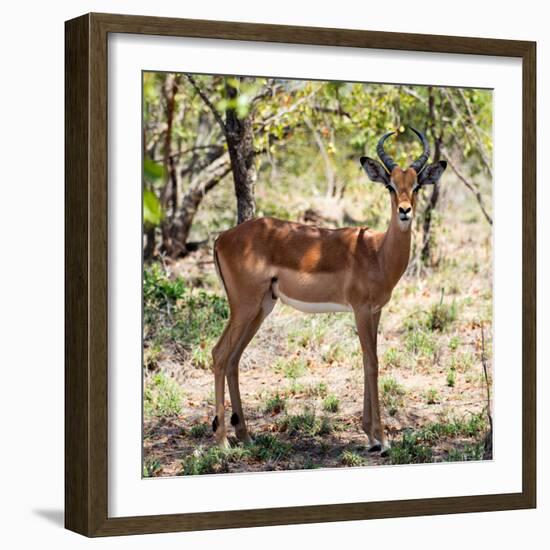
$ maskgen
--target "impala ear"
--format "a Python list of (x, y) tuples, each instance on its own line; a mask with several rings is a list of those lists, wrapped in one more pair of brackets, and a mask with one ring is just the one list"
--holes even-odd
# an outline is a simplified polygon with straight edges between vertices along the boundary
[(374, 182), (379, 182), (389, 186), (390, 183), (390, 177), (386, 169), (382, 165), (381, 163), (369, 157), (361, 157), (360, 162), (363, 168), (367, 174), (370, 180)]
[(447, 162), (443, 160), (434, 163), (426, 166), (421, 172), (418, 176), (417, 180), (419, 185), (435, 184), (440, 178), (447, 166)]

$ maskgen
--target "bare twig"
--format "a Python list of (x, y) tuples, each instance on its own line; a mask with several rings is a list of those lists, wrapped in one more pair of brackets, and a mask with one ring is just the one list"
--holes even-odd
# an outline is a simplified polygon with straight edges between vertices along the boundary
[(187, 78), (203, 101), (211, 111), (215, 119), (219, 125), (224, 135), (226, 134), (226, 126), (222, 117), (219, 112), (214, 105), (213, 105), (208, 97), (198, 85), (195, 80), (190, 74), (186, 73)]
[[(216, 149), (222, 147), (218, 144), (207, 144), (203, 145), (199, 145), (184, 149), (179, 151), (175, 151), (169, 154), (169, 157), (175, 159), (190, 153), (194, 153), (199, 150)], [(164, 157), (156, 157), (153, 162), (162, 162)]]
[(427, 105), (428, 101), (427, 99), (422, 97), (416, 92), (412, 89), (405, 86), (403, 86), (402, 89), (404, 92), (412, 97), (425, 104)]
[(334, 196), (335, 192), (336, 184), (334, 171), (328, 154), (321, 137), (308, 116), (304, 116), (304, 122), (311, 132), (320, 152), (325, 168), (325, 174), (327, 181), (327, 196), (330, 197)]
[(450, 155), (446, 149), (442, 148), (442, 152), (445, 156), (445, 158), (453, 171), (458, 178), (474, 195), (488, 223), (491, 225), (493, 224), (493, 220), (487, 211), (485, 207), (483, 199), (479, 190), (475, 185), (471, 182), (459, 171), (457, 167), (453, 162)]
[(320, 91), (321, 87), (319, 86), (307, 95), (297, 101), (289, 107), (282, 109), (276, 113), (262, 121), (260, 121), (260, 127), (263, 128), (269, 124), (290, 113), (294, 111), (302, 104), (310, 99)]
[(491, 404), (490, 389), (486, 355), (485, 352), (485, 339), (483, 325), (482, 323), (481, 326), (482, 350), (481, 358), (484, 374), (486, 386), (487, 402), (487, 414), (489, 422), (489, 430), (485, 439), (485, 452), (486, 456), (483, 458), (491, 458), (492, 454), (493, 421), (491, 410)]

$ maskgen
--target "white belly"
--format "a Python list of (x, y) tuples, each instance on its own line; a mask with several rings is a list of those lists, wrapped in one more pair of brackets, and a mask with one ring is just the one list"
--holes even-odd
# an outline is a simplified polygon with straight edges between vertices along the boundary
[(276, 294), (281, 300), (285, 304), (305, 313), (319, 313), (342, 312), (351, 312), (352, 310), (351, 306), (343, 304), (327, 302), (326, 303), (320, 302), (306, 302), (294, 299), (284, 295), (277, 288)]

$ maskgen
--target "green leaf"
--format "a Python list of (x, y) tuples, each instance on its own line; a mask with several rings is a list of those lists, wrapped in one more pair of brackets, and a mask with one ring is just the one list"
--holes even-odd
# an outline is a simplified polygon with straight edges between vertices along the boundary
[(155, 180), (163, 178), (164, 174), (164, 170), (161, 164), (157, 163), (150, 159), (145, 159), (143, 163), (143, 168), (145, 177), (150, 180)]
[(144, 190), (143, 195), (143, 219), (145, 224), (153, 225), (154, 226), (159, 225), (162, 220), (163, 216), (162, 208), (160, 203), (157, 197), (152, 191), (148, 190)]

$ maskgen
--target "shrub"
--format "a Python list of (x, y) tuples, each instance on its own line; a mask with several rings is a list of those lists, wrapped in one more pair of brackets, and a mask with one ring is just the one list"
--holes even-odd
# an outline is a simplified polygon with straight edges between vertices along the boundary
[(192, 426), (190, 430), (190, 435), (195, 438), (199, 439), (205, 436), (209, 431), (209, 425), (205, 423), (200, 423), (202, 424), (197, 424)]
[(162, 471), (161, 462), (157, 459), (146, 459), (143, 466), (143, 478), (153, 477), (158, 474)]
[(277, 414), (285, 410), (286, 404), (285, 399), (280, 396), (278, 392), (276, 394), (269, 398), (267, 400), (264, 407), (264, 412), (267, 413)]
[(313, 410), (306, 406), (302, 414), (294, 415), (287, 415), (279, 424), (280, 431), (287, 431), (289, 435), (304, 434), (312, 436), (321, 435), (326, 435), (332, 431), (332, 427), (327, 417), (318, 418)]
[(393, 464), (410, 464), (431, 462), (433, 457), (431, 449), (423, 443), (420, 437), (416, 434), (410, 431), (403, 432), (401, 440), (395, 442), (389, 451), (390, 462)]
[(330, 394), (324, 399), (323, 404), (323, 408), (325, 411), (334, 413), (338, 411), (339, 405), (339, 400), (337, 396), (333, 394)]
[(287, 456), (293, 447), (288, 443), (280, 441), (275, 435), (267, 433), (265, 434), (260, 434), (256, 436), (253, 443), (250, 447), (250, 451), (253, 457), (263, 461), (269, 461), (278, 460)]
[(446, 381), (448, 386), (450, 387), (454, 387), (456, 383), (456, 372), (455, 368), (451, 366), (448, 370), (447, 373)]
[(392, 377), (388, 376), (380, 379), (379, 384), (381, 395), (381, 399), (384, 406), (388, 409), (388, 413), (390, 416), (394, 416), (403, 404), (403, 397), (406, 393), (405, 388), (401, 385)]
[(345, 450), (342, 454), (340, 458), (340, 462), (344, 465), (349, 466), (360, 466), (364, 465), (364, 459), (358, 454), (348, 450)]
[(250, 450), (243, 447), (236, 447), (228, 449), (223, 449), (219, 447), (213, 447), (207, 450), (199, 447), (190, 455), (185, 458), (182, 462), (182, 466), (181, 475), (193, 475), (228, 472), (230, 463), (234, 463), (252, 456)]
[(436, 389), (432, 388), (426, 389), (425, 396), (427, 404), (431, 405), (439, 402), (439, 395)]
[(304, 375), (307, 371), (307, 363), (303, 359), (298, 357), (294, 357), (287, 361), (283, 359), (279, 360), (275, 366), (276, 372), (282, 373), (285, 377), (291, 380), (295, 380), (300, 377)]

